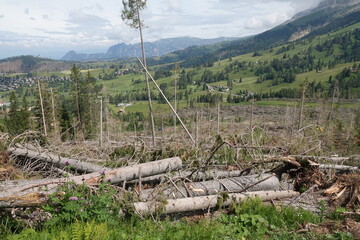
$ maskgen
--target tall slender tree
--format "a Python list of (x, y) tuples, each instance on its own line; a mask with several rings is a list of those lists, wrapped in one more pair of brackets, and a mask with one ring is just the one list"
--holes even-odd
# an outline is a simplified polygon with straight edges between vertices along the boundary
[[(122, 0), (123, 6), (124, 8), (121, 16), (124, 21), (131, 27), (139, 30), (140, 36), (142, 55), (142, 61), (146, 69), (146, 66), (147, 68), (145, 50), (144, 45), (142, 29), (144, 25), (140, 17), (140, 11), (146, 8), (146, 6), (147, 0)], [(152, 104), (151, 99), (151, 95), (148, 76), (145, 71), (145, 74), (146, 84), (147, 90), (148, 100), (150, 116), (150, 122), (152, 134), (152, 142), (154, 146), (155, 144), (155, 128), (153, 112)]]

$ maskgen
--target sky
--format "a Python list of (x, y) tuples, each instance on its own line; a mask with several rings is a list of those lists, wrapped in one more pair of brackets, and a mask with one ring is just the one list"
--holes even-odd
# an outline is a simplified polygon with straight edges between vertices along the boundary
[[(0, 59), (12, 56), (23, 55), (32, 55), (59, 59), (69, 51), (74, 50), (80, 53), (97, 53), (106, 52), (109, 47), (118, 43), (134, 43), (139, 42), (139, 35), (138, 31), (127, 26), (121, 19), (122, 0), (108, 0), (104, 1), (96, 0), (0, 0)], [(290, 19), (297, 13), (306, 9), (316, 6), (320, 0), (148, 0), (146, 9), (142, 11), (141, 15), (145, 25), (144, 34), (145, 41), (153, 41), (166, 38), (188, 36), (201, 38), (234, 37), (241, 37), (260, 33), (278, 25)]]

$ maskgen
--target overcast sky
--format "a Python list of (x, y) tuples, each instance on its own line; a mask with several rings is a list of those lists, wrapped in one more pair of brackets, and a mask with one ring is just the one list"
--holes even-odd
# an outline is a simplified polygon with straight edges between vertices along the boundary
[[(28, 54), (54, 58), (60, 58), (70, 50), (87, 53), (104, 52), (112, 45), (122, 42), (129, 43), (139, 42), (138, 32), (125, 25), (121, 19), (122, 0), (108, 0), (104, 1), (96, 0), (0, 0), (0, 59), (11, 56)], [(320, 0), (148, 0), (147, 9), (142, 12), (142, 17), (147, 27), (144, 32), (145, 41), (152, 41), (164, 38), (187, 36), (203, 38), (214, 38), (222, 36), (231, 37), (238, 37), (256, 34), (280, 24), (289, 19), (298, 12), (316, 6)]]

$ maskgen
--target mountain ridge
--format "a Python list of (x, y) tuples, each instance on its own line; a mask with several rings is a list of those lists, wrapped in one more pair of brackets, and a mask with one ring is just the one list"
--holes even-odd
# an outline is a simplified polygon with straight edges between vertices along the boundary
[[(177, 37), (171, 38), (162, 39), (152, 42), (144, 42), (147, 57), (152, 57), (161, 56), (175, 51), (182, 50), (189, 47), (194, 46), (198, 46), (212, 44), (224, 41), (235, 40), (239, 38), (234, 38), (222, 37), (210, 39), (204, 39), (193, 37)], [(98, 53), (92, 54), (78, 53), (72, 50), (65, 54), (61, 60), (68, 61), (79, 61), (100, 60), (119, 59), (123, 59), (137, 57), (141, 57), (141, 50), (140, 43), (130, 44), (120, 43), (109, 47), (106, 53)]]

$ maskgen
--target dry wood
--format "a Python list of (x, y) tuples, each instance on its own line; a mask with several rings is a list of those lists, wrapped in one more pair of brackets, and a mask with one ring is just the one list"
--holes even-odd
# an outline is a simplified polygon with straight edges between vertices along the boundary
[[(170, 177), (174, 179), (182, 179), (187, 178), (193, 181), (202, 181), (214, 179), (218, 179), (236, 177), (241, 176), (244, 171), (242, 170), (229, 171), (215, 170), (207, 170), (209, 171), (201, 172), (197, 172), (192, 175), (190, 174), (193, 173), (189, 171), (179, 172), (174, 172), (166, 174), (161, 174), (148, 177), (144, 178), (142, 178), (142, 182), (145, 183), (158, 183), (165, 180), (169, 177)], [(129, 182), (130, 183), (136, 183), (137, 181), (138, 180), (134, 180)]]
[[(230, 179), (225, 179), (208, 181), (200, 182), (186, 183), (186, 186), (177, 185), (177, 187), (171, 187), (162, 191), (160, 195), (166, 198), (181, 198), (185, 197), (183, 193), (187, 193), (186, 197), (199, 196), (211, 195), (216, 194), (222, 192), (239, 192), (247, 190), (251, 191), (274, 190), (279, 190), (281, 185), (279, 179), (271, 174), (263, 174), (261, 175), (252, 175), (239, 177), (235, 177)], [(142, 192), (142, 199), (147, 200), (152, 199), (158, 197), (159, 192), (154, 189), (147, 189)]]
[(109, 172), (110, 168), (103, 167), (98, 165), (80, 161), (80, 160), (71, 159), (48, 153), (41, 153), (25, 149), (17, 148), (9, 148), (7, 151), (8, 154), (13, 156), (16, 157), (23, 157), (35, 160), (38, 160), (46, 162), (53, 164), (58, 167), (63, 167), (68, 166), (73, 170), (77, 171), (81, 173), (89, 173), (102, 171), (105, 170)]
[(313, 159), (318, 161), (319, 160), (323, 160), (336, 162), (340, 162), (352, 159), (349, 157), (334, 157), (318, 156), (314, 156), (298, 155), (292, 155), (288, 157), (294, 157), (300, 159)]
[(204, 196), (188, 198), (176, 199), (167, 199), (165, 204), (162, 202), (140, 202), (134, 203), (135, 211), (138, 213), (143, 215), (148, 214), (152, 214), (162, 209), (162, 213), (167, 214), (185, 212), (204, 210), (217, 207), (219, 204), (223, 207), (229, 206), (235, 202), (239, 202), (247, 198), (258, 197), (264, 201), (268, 201), (276, 199), (296, 197), (300, 193), (293, 191), (259, 191), (257, 192), (250, 192), (241, 194), (239, 193), (229, 194), (227, 199), (222, 199), (219, 202), (219, 196), (217, 195)]
[(360, 172), (360, 169), (357, 167), (342, 165), (330, 165), (322, 164), (318, 166), (320, 167), (318, 168), (323, 169), (331, 169), (339, 171), (347, 171), (356, 172)]
[(46, 203), (49, 194), (56, 192), (59, 185), (69, 182), (73, 182), (75, 184), (82, 184), (95, 185), (105, 181), (114, 184), (139, 178), (139, 173), (145, 177), (169, 171), (179, 170), (182, 166), (182, 162), (179, 157), (172, 158), (146, 163), (115, 169), (109, 171), (97, 172), (84, 175), (65, 178), (53, 179), (45, 179), (25, 181), (14, 181), (4, 182), (0, 184), (0, 207), (13, 207), (34, 206), (38, 206)]

